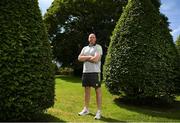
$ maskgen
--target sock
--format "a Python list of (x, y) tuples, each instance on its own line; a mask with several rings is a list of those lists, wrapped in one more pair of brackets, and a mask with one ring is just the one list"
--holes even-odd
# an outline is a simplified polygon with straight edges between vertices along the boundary
[(88, 107), (87, 109), (85, 106), (83, 110), (88, 111)]
[(101, 111), (102, 110), (97, 110), (97, 113), (100, 113)]

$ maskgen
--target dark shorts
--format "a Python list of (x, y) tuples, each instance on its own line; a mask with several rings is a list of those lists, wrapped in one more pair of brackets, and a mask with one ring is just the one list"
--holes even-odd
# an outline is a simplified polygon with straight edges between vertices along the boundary
[(100, 78), (101, 80), (100, 73), (83, 73), (82, 76), (82, 86), (85, 87), (92, 87), (96, 88), (101, 87), (101, 82)]

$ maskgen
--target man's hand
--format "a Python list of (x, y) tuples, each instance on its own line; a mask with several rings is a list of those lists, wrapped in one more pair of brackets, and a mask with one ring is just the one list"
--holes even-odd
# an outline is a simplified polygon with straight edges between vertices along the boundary
[(89, 59), (87, 60), (92, 63), (97, 63), (101, 58), (101, 57), (98, 53), (94, 53), (96, 54)]

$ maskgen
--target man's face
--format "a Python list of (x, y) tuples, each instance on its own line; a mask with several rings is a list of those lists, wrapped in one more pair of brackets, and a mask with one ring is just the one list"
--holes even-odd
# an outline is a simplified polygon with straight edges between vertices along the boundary
[(94, 34), (90, 34), (88, 40), (91, 45), (92, 43), (92, 45), (96, 43), (96, 36)]

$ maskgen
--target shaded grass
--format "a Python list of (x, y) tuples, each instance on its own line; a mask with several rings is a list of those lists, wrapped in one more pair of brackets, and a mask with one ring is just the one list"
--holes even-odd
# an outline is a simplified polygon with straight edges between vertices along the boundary
[(180, 102), (178, 101), (177, 101), (173, 104), (172, 105), (168, 105), (167, 107), (163, 105), (164, 106), (158, 106), (160, 107), (155, 106), (155, 107), (143, 105), (136, 105), (130, 104), (126, 104), (123, 102), (122, 102), (120, 98), (117, 98), (114, 100), (116, 104), (117, 105), (122, 108), (126, 109), (130, 111), (136, 112), (140, 114), (144, 114), (149, 116), (152, 117), (166, 118), (171, 121), (170, 119), (177, 121), (180, 121)]
[(27, 122), (53, 122), (51, 121), (56, 122), (66, 122), (62, 120), (61, 119), (46, 113), (42, 114), (39, 114), (35, 116), (33, 116), (35, 117)]
[[(69, 76), (57, 76), (56, 81), (56, 99), (54, 107), (48, 109), (47, 113), (55, 118), (53, 119), (52, 117), (51, 121), (55, 121), (60, 120), (60, 122), (114, 122), (127, 122), (131, 121), (138, 122), (144, 121), (142, 122), (162, 122), (166, 121), (170, 122), (179, 121), (180, 123), (180, 103), (178, 100), (180, 100), (180, 97), (177, 97), (177, 102), (173, 105), (173, 107), (164, 108), (140, 106), (136, 106), (122, 103), (118, 98), (119, 97), (111, 95), (106, 89), (103, 83), (102, 86), (102, 93), (103, 97), (102, 110), (102, 119), (97, 121), (92, 118), (94, 117), (96, 110), (95, 90), (92, 87), (91, 94), (91, 99), (90, 106), (89, 108), (91, 113), (89, 115), (85, 116), (77, 116), (78, 112), (82, 110), (83, 104), (84, 91), (81, 85), (81, 78)], [(46, 122), (49, 119), (47, 118)]]

